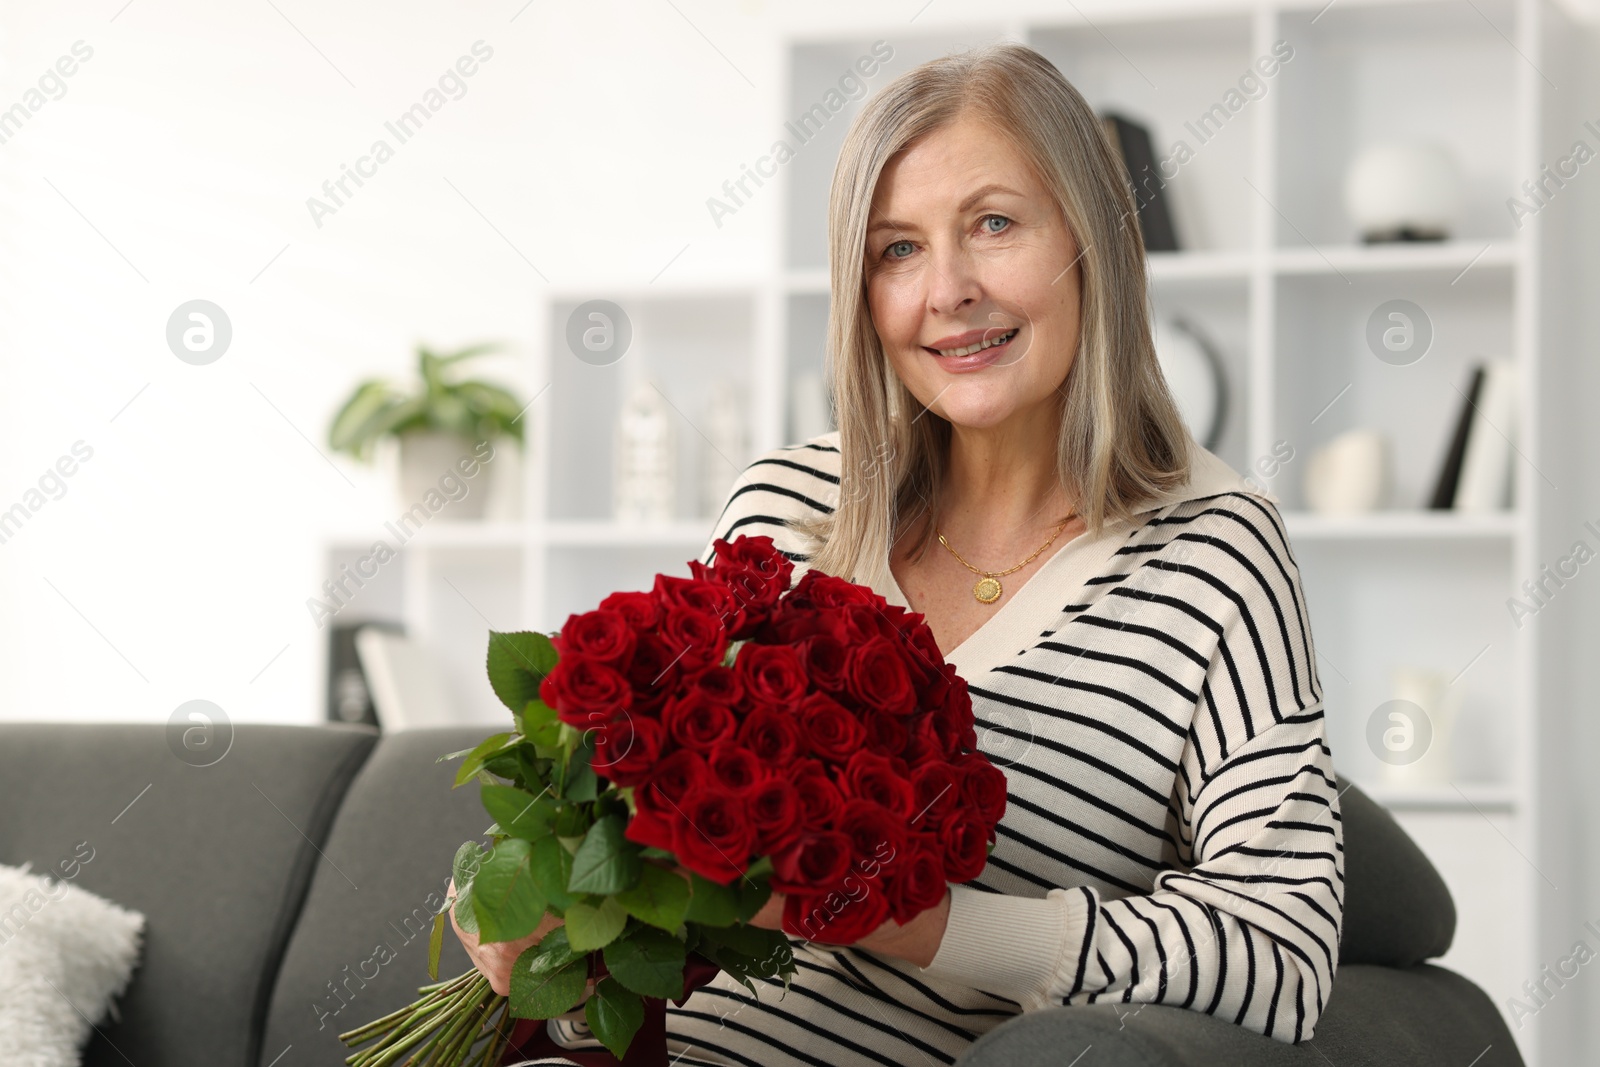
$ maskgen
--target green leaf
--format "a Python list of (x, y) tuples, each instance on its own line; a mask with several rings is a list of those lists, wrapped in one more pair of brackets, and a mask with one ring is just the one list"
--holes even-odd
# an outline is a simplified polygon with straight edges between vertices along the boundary
[(614, 940), (623, 930), (627, 921), (627, 912), (612, 898), (606, 897), (597, 906), (580, 901), (575, 902), (565, 910), (565, 928), (573, 951), (586, 952), (602, 948)]
[(533, 933), (545, 914), (549, 903), (538, 887), (532, 869), (532, 851), (529, 842), (517, 838), (505, 838), (496, 845), (492, 854), (482, 864), (473, 882), (473, 899), (482, 942), (499, 942), (515, 940)]
[(554, 667), (559, 658), (548, 636), (530, 631), (503, 633), (490, 631), (487, 658), (487, 671), (491, 686), (498, 698), (514, 713), (522, 711), (530, 701), (539, 700), (539, 683)]
[(770, 935), (779, 935), (787, 944), (787, 937), (780, 931), (772, 931), (741, 924), (724, 927), (702, 927), (701, 933), (707, 942), (726, 947), (744, 956), (759, 959), (771, 949), (776, 940)]
[(469, 841), (462, 844), (455, 855), (452, 866), (453, 881), (455, 888), (455, 898), (453, 904), (456, 921), (465, 932), (476, 935), (480, 932), (471, 899), (473, 883), (481, 866), (483, 852), (477, 842)]
[(715, 883), (697, 874), (691, 874), (692, 893), (685, 920), (711, 927), (727, 927), (739, 921), (738, 896), (732, 888)]
[(584, 806), (576, 803), (564, 803), (559, 809), (553, 822), (554, 831), (558, 837), (581, 839), (587, 832), (593, 822)]
[(572, 856), (554, 836), (548, 836), (533, 843), (531, 871), (534, 883), (538, 890), (547, 900), (551, 910), (561, 915), (577, 900), (577, 896), (568, 892), (567, 887), (572, 868)]
[(511, 970), (510, 1012), (516, 1018), (545, 1019), (566, 1013), (584, 998), (588, 977), (588, 958), (572, 951), (562, 928), (558, 927), (519, 956)]
[(617, 892), (615, 898), (629, 914), (643, 922), (673, 933), (685, 922), (691, 898), (690, 884), (684, 877), (672, 870), (665, 869), (654, 864), (643, 864), (639, 881), (631, 888)]
[(642, 999), (608, 976), (596, 984), (595, 993), (585, 1004), (585, 1018), (592, 1032), (619, 1060), (623, 1059), (633, 1037), (644, 1021), (645, 1011)]
[(444, 928), (446, 924), (446, 912), (442, 910), (435, 915), (429, 943), (428, 968), (428, 974), (431, 982), (436, 982), (438, 978), (438, 964), (442, 949)]
[(594, 747), (593, 733), (586, 733), (575, 747), (569, 759), (563, 795), (568, 799), (580, 803), (594, 800), (598, 792), (598, 778), (592, 766)]
[(737, 897), (737, 914), (740, 923), (747, 923), (767, 902), (771, 895), (771, 887), (765, 880), (753, 881), (747, 878), (741, 878), (730, 887)]
[(490, 736), (469, 751), (457, 772), (453, 788), (464, 784), (475, 776), (488, 759), (520, 742), (514, 735), (508, 732), (502, 732)]
[(474, 904), (472, 887), (468, 886), (465, 890), (458, 889), (454, 903), (454, 909), (456, 921), (465, 933), (481, 936)]
[(555, 710), (540, 699), (534, 699), (527, 702), (523, 710), (517, 717), (520, 733), (537, 745), (552, 746), (558, 744), (560, 723)]
[(638, 881), (642, 865), (638, 847), (624, 838), (624, 820), (616, 815), (597, 821), (588, 831), (574, 856), (568, 888), (572, 893), (615, 894), (632, 886)]
[(556, 807), (550, 800), (511, 786), (482, 786), (482, 801), (485, 808), (495, 819), (503, 834), (532, 841), (549, 834)]
[(604, 958), (608, 972), (626, 988), (641, 995), (673, 999), (682, 997), (687, 953), (685, 943), (673, 934), (649, 927), (639, 927), (627, 937), (613, 942), (604, 948)]

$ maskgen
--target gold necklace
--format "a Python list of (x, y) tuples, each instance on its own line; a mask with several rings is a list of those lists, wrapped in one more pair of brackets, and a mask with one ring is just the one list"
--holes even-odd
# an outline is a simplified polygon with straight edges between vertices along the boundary
[(981, 576), (973, 588), (974, 598), (983, 603), (992, 603), (998, 600), (1004, 591), (998, 578), (1020, 569), (1035, 558), (1051, 544), (1076, 514), (1068, 515), (1044, 544), (1027, 558), (1015, 566), (1006, 570), (992, 572), (979, 570), (963, 559), (948, 543), (935, 526), (939, 542), (950, 551), (966, 568)]

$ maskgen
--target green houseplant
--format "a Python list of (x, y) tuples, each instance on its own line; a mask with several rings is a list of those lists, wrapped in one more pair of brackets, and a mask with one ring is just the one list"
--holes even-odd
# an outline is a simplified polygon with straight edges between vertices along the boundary
[[(455, 379), (451, 371), (457, 365), (502, 347), (486, 342), (439, 355), (425, 346), (417, 347), (419, 385), (407, 388), (383, 378), (362, 380), (335, 416), (328, 431), (329, 446), (362, 462), (371, 462), (378, 441), (391, 436), (399, 440), (401, 459), (401, 496), (407, 503), (416, 501), (465, 456), (487, 462), (489, 456), (474, 448), (476, 443), (510, 437), (521, 447), (525, 439), (519, 399), (504, 387), (483, 380)], [(487, 493), (479, 492), (457, 500), (452, 510), (461, 518), (481, 517)]]

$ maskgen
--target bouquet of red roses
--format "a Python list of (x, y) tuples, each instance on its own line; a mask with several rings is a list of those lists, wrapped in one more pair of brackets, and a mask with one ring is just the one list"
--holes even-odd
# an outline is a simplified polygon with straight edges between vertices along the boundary
[[(558, 634), (491, 633), (487, 667), (492, 687), (513, 713), (516, 731), (494, 735), (464, 755), (455, 783), (480, 780), (493, 847), (466, 842), (455, 857), (456, 922), (485, 942), (522, 939), (550, 912), (565, 922), (517, 958), (509, 998), (495, 996), (477, 971), (423, 990), (423, 1000), (341, 1037), (351, 1044), (382, 1040), (347, 1060), (358, 1067), (398, 1062), (399, 1050), (417, 1048), (410, 1063), (460, 1065), (488, 1038), (476, 1061), (490, 1065), (505, 1047), (510, 1018), (546, 1019), (583, 1005), (591, 1030), (620, 1060), (650, 1010), (687, 996), (685, 973), (695, 958), (729, 971), (754, 992), (752, 978), (794, 974), (787, 935), (850, 945), (892, 918), (900, 924), (942, 901), (948, 882), (968, 882), (984, 868), (1006, 800), (1006, 777), (978, 751), (967, 683), (943, 659), (922, 616), (890, 604), (870, 589), (811, 569), (790, 589), (792, 562), (765, 536), (715, 541), (716, 564), (690, 563), (691, 578), (658, 575), (650, 592), (614, 592), (593, 611), (571, 616)], [(745, 926), (775, 890), (786, 894), (782, 932)], [(430, 952), (430, 977), (435, 977), (445, 915), (440, 911)]]

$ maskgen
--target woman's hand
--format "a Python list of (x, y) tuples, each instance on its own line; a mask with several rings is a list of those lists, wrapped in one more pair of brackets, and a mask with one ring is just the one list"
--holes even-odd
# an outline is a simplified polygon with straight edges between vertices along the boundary
[[(464, 932), (456, 920), (454, 912), (455, 887), (452, 878), (447, 895), (451, 925), (477, 970), (487, 978), (494, 992), (501, 996), (508, 996), (510, 991), (510, 978), (513, 965), (522, 952), (539, 941), (552, 930), (564, 923), (563, 919), (547, 914), (533, 933), (523, 938), (512, 941), (480, 943), (478, 935)], [(593, 984), (591, 980), (586, 993), (593, 993)]]
[[(871, 933), (854, 943), (853, 947), (878, 954), (904, 959), (921, 967), (927, 967), (937, 954), (947, 925), (951, 897), (947, 888), (944, 898), (938, 905), (919, 914), (903, 926), (890, 918)], [(774, 891), (765, 905), (751, 919), (749, 925), (765, 929), (782, 930), (785, 894)]]

